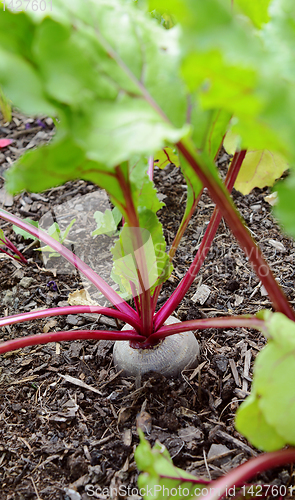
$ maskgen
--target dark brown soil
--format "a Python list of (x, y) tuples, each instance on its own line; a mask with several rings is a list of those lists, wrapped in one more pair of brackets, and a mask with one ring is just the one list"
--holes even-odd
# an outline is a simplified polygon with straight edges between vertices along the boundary
[[(167, 447), (175, 465), (205, 479), (218, 477), (258, 453), (234, 428), (234, 415), (241, 401), (250, 393), (253, 362), (266, 341), (259, 332), (242, 329), (196, 331), (201, 347), (200, 368), (183, 373), (179, 379), (168, 379), (159, 374), (148, 374), (141, 379), (125, 378), (115, 372), (112, 362), (112, 341), (91, 341), (55, 344), (28, 348), (3, 355), (0, 360), (0, 499), (15, 500), (39, 499), (46, 500), (87, 500), (86, 486), (92, 484), (96, 490), (113, 487), (113, 494), (94, 498), (140, 498), (135, 495), (138, 473), (134, 459), (134, 451), (138, 443), (136, 416), (144, 410), (152, 417), (145, 425), (146, 436), (152, 445), (157, 438)], [(226, 224), (222, 221), (211, 250), (189, 293), (175, 314), (180, 320), (236, 314), (254, 313), (263, 308), (272, 308), (269, 300)], [(11, 199), (3, 190), (4, 180), (1, 176), (0, 205), (18, 216), (41, 220), (46, 228), (56, 219), (63, 230), (75, 216), (76, 221), (69, 235), (70, 246), (107, 280), (112, 266), (108, 251), (114, 240), (106, 236), (93, 239), (90, 232), (95, 228), (93, 213), (108, 206), (106, 195), (90, 183), (78, 180), (40, 194), (23, 193)], [(1, 316), (42, 308), (66, 305), (69, 294), (78, 289), (87, 288), (92, 299), (101, 304), (106, 303), (92, 286), (61, 258), (51, 257), (46, 263), (32, 241), (15, 234), (9, 224), (1, 221), (0, 226), (30, 263), (27, 267), (0, 253)], [(233, 197), (242, 215), (289, 299), (294, 305), (294, 242), (283, 235), (270, 213), (270, 206), (264, 199), (269, 190), (255, 190), (246, 197), (234, 191)], [(162, 290), (159, 300), (160, 306), (176, 287), (191, 262), (209, 221), (214, 205), (205, 192), (182, 241), (174, 262), (174, 271)], [(49, 139), (53, 134), (52, 122), (43, 118), (41, 123), (31, 119), (29, 128), (25, 129), (26, 118), (15, 112), (12, 123), (0, 125), (0, 137), (15, 137), (15, 143), (0, 151), (0, 176), (24, 150)], [(172, 165), (163, 171), (155, 170), (155, 182), (167, 205), (158, 213), (164, 225), (167, 244), (171, 245), (184, 209), (185, 199), (185, 183), (178, 169)], [(122, 327), (111, 319), (70, 315), (4, 327), (0, 331), (1, 341), (31, 334), (77, 328), (101, 329)], [(293, 468), (286, 468), (262, 474), (258, 479), (265, 484), (294, 484)], [(209, 286), (210, 295), (203, 305), (192, 302), (192, 297), (201, 284)], [(229, 159), (224, 153), (218, 162), (222, 176)], [(127, 494), (119, 497), (114, 493), (123, 484)], [(213, 444), (225, 445), (223, 449), (212, 448)]]

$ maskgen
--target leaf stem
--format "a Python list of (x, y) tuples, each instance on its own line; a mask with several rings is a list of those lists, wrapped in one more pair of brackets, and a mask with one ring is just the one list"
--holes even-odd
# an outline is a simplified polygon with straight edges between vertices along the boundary
[(233, 316), (213, 318), (208, 318), (186, 321), (179, 323), (175, 323), (167, 326), (163, 326), (150, 336), (148, 340), (153, 341), (175, 334), (189, 331), (200, 330), (211, 328), (223, 328), (221, 329), (242, 327), (247, 328), (253, 328), (262, 331), (265, 327), (265, 322), (254, 315), (241, 315), (239, 316)]
[(139, 319), (135, 320), (128, 315), (116, 310), (104, 307), (96, 306), (79, 306), (70, 306), (60, 307), (28, 312), (4, 317), (0, 319), (0, 327), (7, 325), (29, 321), (46, 317), (59, 316), (71, 314), (83, 314), (87, 313), (98, 314), (119, 319), (129, 324), (134, 327), (137, 332), (140, 328), (140, 324)]
[(177, 146), (183, 155), (190, 164), (199, 177), (201, 181), (208, 189), (212, 198), (220, 210), (222, 215), (225, 219), (237, 240), (251, 262), (254, 269), (257, 275), (265, 287), (272, 302), (275, 309), (280, 312), (284, 313), (289, 319), (295, 321), (295, 314), (285, 295), (274, 277), (268, 265), (263, 256), (261, 251), (252, 238), (225, 189), (210, 172), (204, 160), (196, 153), (187, 140), (177, 142)]
[(235, 486), (237, 487), (242, 485), (250, 478), (259, 473), (274, 467), (278, 467), (286, 464), (295, 462), (295, 448), (289, 448), (269, 453), (263, 454), (251, 459), (234, 469), (224, 476), (214, 481), (210, 485), (210, 493), (201, 497), (204, 500), (217, 500), (225, 495), (229, 488)]
[(148, 159), (148, 169), (147, 173), (149, 177), (149, 178), (152, 182), (153, 178), (154, 170), (154, 157), (152, 156), (151, 155)]
[(54, 239), (41, 229), (37, 228), (0, 208), (0, 217), (5, 220), (12, 223), (31, 234), (48, 245), (65, 258), (87, 278), (91, 281), (102, 294), (118, 309), (136, 320), (138, 316), (136, 312), (98, 275), (85, 263), (80, 259), (76, 255)]
[[(166, 303), (163, 306), (156, 315), (154, 320), (155, 330), (162, 326), (166, 320), (172, 313), (181, 301), (192, 284), (202, 265), (207, 255), (217, 230), (222, 217), (219, 207), (215, 206), (211, 219), (196, 255), (186, 274)], [(227, 189), (231, 192), (242, 163), (246, 154), (245, 150), (235, 154), (228, 170), (225, 182)]]
[(135, 341), (142, 342), (144, 338), (140, 335), (128, 330), (120, 332), (116, 331), (94, 330), (74, 330), (72, 331), (62, 331), (36, 335), (19, 338), (0, 343), (0, 354), (2, 354), (29, 346), (44, 344), (52, 342), (56, 342), (80, 340), (111, 340), (115, 341), (120, 340)]
[(139, 294), (140, 317), (142, 322), (142, 326), (141, 333), (147, 337), (152, 333), (153, 326), (152, 315), (153, 314), (152, 307), (152, 301), (150, 293), (150, 287), (146, 288), (149, 283), (149, 277), (145, 255), (143, 248), (143, 243), (138, 216), (133, 202), (131, 189), (128, 180), (126, 180), (120, 166), (116, 167), (116, 172), (118, 180), (122, 189), (126, 204), (126, 216), (129, 228), (130, 228), (132, 241), (136, 263), (136, 268), (141, 290)]
[[(28, 265), (28, 261), (27, 260), (23, 255), (8, 238), (5, 235), (5, 240), (0, 239), (0, 241), (4, 243), (8, 249), (15, 253), (24, 264)], [(8, 252), (3, 252), (6, 253)], [(13, 255), (12, 257), (14, 258)], [(9, 253), (8, 255), (10, 255)]]

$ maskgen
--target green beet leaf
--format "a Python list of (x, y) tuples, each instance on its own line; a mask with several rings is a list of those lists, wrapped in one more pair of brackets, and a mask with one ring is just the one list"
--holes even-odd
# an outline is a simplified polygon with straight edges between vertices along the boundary
[(295, 446), (295, 434), (294, 425), (295, 413), (294, 386), (293, 382), (295, 375), (295, 324), (281, 313), (268, 314), (266, 318), (266, 331), (269, 342), (256, 358), (254, 370), (254, 378), (252, 388), (252, 393), (240, 407), (237, 417), (237, 428), (258, 447), (267, 451), (276, 450), (287, 444)]
[(250, 2), (247, 0), (234, 0), (234, 5), (238, 5), (244, 13), (250, 18), (254, 25), (260, 28), (263, 24), (268, 22), (269, 18), (268, 10), (269, 6), (271, 0), (257, 0), (254, 2)]
[[(47, 233), (53, 238), (57, 241), (62, 244), (67, 243), (73, 243), (72, 241), (67, 239), (67, 237), (72, 227), (76, 220), (77, 219), (73, 219), (63, 232), (62, 230), (61, 232), (59, 225), (55, 222), (48, 228)], [(60, 257), (59, 253), (53, 251), (53, 249), (48, 245), (46, 245), (39, 248), (37, 250), (42, 252), (43, 256), (44, 263), (46, 264), (48, 260), (52, 257)]]
[(157, 192), (152, 181), (149, 178), (147, 174), (147, 160), (144, 158), (132, 158), (129, 164), (129, 176), (131, 185), (132, 197), (134, 205), (136, 208), (140, 207), (147, 208), (155, 213), (163, 207), (164, 203), (159, 200), (157, 196)]
[[(1, 52), (0, 82), (12, 101), (28, 113), (43, 112), (60, 115), (60, 127), (74, 144), (84, 152), (85, 159), (103, 164), (109, 169), (128, 159), (134, 154), (148, 155), (164, 146), (165, 141), (176, 142), (189, 130), (185, 125), (187, 104), (184, 84), (178, 76), (180, 55), (177, 29), (166, 30), (131, 3), (118, 0), (107, 2), (72, 2), (56, 0), (52, 14), (49, 10), (45, 18), (28, 12), (20, 17), (24, 22), (33, 24), (29, 39), (29, 61), (23, 55), (19, 43), (14, 45), (10, 54), (8, 47)], [(10, 175), (19, 178), (9, 185), (11, 190), (26, 189), (22, 173), (22, 163), (26, 161), (26, 169), (38, 177), (38, 168), (42, 155), (30, 156), (30, 162), (22, 159), (14, 167)], [(57, 161), (53, 161), (50, 169), (51, 185), (77, 178), (77, 161), (72, 162), (72, 156), (68, 150), (68, 172), (60, 175)], [(0, 23), (5, 30), (6, 13), (0, 12)], [(101, 168), (93, 163), (89, 177), (96, 177), (94, 170)], [(11, 25), (13, 14), (7, 17), (7, 28)], [(40, 189), (44, 188), (44, 180), (40, 178)], [(66, 160), (66, 151), (61, 154)]]
[[(112, 272), (112, 277), (116, 283), (120, 285), (122, 291), (126, 292), (130, 297), (139, 295), (145, 290), (153, 291), (158, 284), (163, 282), (168, 278), (172, 271), (172, 267), (166, 253), (166, 243), (163, 234), (162, 227), (155, 213), (146, 208), (140, 207), (138, 210), (140, 227), (129, 227), (125, 225), (120, 234), (119, 238), (112, 249), (114, 264)], [(139, 272), (143, 280), (141, 283), (138, 274)], [(130, 282), (133, 284), (131, 288)]]
[(135, 459), (139, 470), (142, 471), (138, 479), (138, 484), (141, 494), (145, 500), (167, 500), (172, 499), (180, 500), (184, 498), (191, 497), (195, 498), (201, 495), (204, 485), (196, 480), (196, 477), (174, 466), (167, 450), (164, 445), (157, 441), (152, 449), (149, 443), (145, 440), (143, 432), (139, 429), (138, 431), (140, 439), (140, 443), (135, 452)]
[(278, 217), (280, 221), (284, 231), (294, 238), (295, 236), (295, 226), (294, 222), (295, 218), (295, 177), (293, 169), (291, 175), (282, 181), (277, 184), (275, 188), (278, 194), (278, 202), (274, 209), (274, 214)]
[(259, 405), (259, 398), (253, 392), (241, 405), (236, 414), (235, 425), (238, 431), (245, 435), (250, 442), (257, 448), (266, 451), (271, 451), (279, 449), (285, 445), (285, 441), (276, 431), (274, 427), (268, 424)]
[[(15, 233), (21, 235), (23, 238), (28, 239), (36, 240), (38, 239), (26, 231), (14, 225), (13, 224), (13, 229)], [(35, 221), (29, 218), (25, 218), (24, 221), (38, 228), (39, 228), (39, 222), (37, 221)]]
[(56, 114), (56, 107), (47, 100), (45, 94), (40, 77), (35, 69), (21, 56), (0, 48), (0, 78), (1, 86), (6, 95), (13, 103), (21, 108), (25, 113), (38, 114), (43, 113)]

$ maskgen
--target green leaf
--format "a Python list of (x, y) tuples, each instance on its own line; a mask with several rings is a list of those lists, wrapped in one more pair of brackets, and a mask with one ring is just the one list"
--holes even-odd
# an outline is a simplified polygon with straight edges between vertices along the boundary
[(196, 477), (174, 466), (167, 449), (157, 440), (152, 450), (149, 443), (145, 439), (142, 431), (138, 429), (140, 439), (140, 443), (135, 452), (135, 459), (138, 468), (141, 472), (138, 479), (138, 485), (141, 493), (145, 500), (167, 500), (171, 498), (178, 500), (189, 497), (201, 496), (202, 489), (205, 488), (203, 484), (196, 482)]
[(122, 215), (116, 207), (112, 210), (108, 209), (104, 212), (97, 211), (93, 214), (97, 224), (97, 229), (92, 232), (92, 236), (104, 234), (109, 234), (110, 236), (114, 235), (117, 231), (117, 227), (122, 218)]
[(270, 451), (280, 449), (285, 445), (285, 441), (276, 431), (274, 427), (268, 424), (259, 405), (259, 398), (252, 393), (242, 404), (238, 410), (236, 415), (235, 424), (237, 430), (246, 436), (249, 441), (257, 448), (266, 451)]
[[(17, 226), (13, 225), (13, 229), (15, 233), (20, 235), (26, 239), (28, 239), (37, 240), (37, 238), (32, 235), (24, 230), (20, 228)], [(29, 218), (25, 218), (24, 221), (38, 228), (39, 228), (39, 222), (37, 221), (35, 221)]]
[[(112, 272), (112, 277), (128, 295), (130, 297), (139, 295), (143, 292), (138, 275), (139, 271), (143, 279), (143, 285), (145, 290), (149, 290), (156, 281), (158, 277), (155, 262), (156, 262), (153, 243), (149, 232), (142, 228), (130, 228), (125, 225), (115, 245), (112, 249), (114, 264)], [(147, 259), (149, 256), (153, 262), (149, 268), (148, 266)], [(133, 284), (134, 293), (132, 293), (130, 282)], [(145, 275), (145, 268), (148, 273), (148, 275)], [(144, 264), (140, 264), (143, 260)]]
[[(4, 233), (2, 229), (0, 229), (0, 239), (4, 241), (5, 242), (6, 240)], [(0, 247), (2, 246), (6, 246), (5, 243), (3, 243), (1, 240), (0, 243)]]
[(279, 220), (282, 226), (284, 231), (294, 238), (295, 236), (295, 227), (294, 223), (295, 217), (295, 177), (293, 168), (291, 174), (285, 179), (277, 184), (275, 188), (278, 194), (278, 202), (274, 208), (275, 215)]
[[(74, 143), (72, 139), (63, 133), (59, 133), (55, 138), (50, 145), (42, 146), (35, 150), (27, 152), (5, 173), (7, 190), (12, 193), (16, 193), (24, 189), (30, 190), (34, 192), (42, 191), (59, 184), (62, 184), (74, 178), (83, 178), (83, 172), (82, 167), (85, 162), (85, 153)], [(42, 170), (40, 167), (36, 168), (37, 165), (42, 165)]]
[(156, 286), (166, 280), (171, 273), (172, 269), (166, 251), (166, 243), (163, 234), (162, 226), (154, 212), (144, 207), (139, 207), (138, 211), (139, 217), (140, 227), (130, 228), (126, 224), (120, 234), (119, 238), (112, 249), (114, 264), (112, 274), (113, 279), (121, 286), (121, 290), (125, 290), (130, 297), (134, 296), (130, 285), (130, 281), (132, 282), (135, 290), (135, 296), (140, 295), (143, 291), (138, 276), (138, 270), (142, 276), (144, 289), (152, 292)]
[(255, 2), (250, 2), (247, 0), (235, 0), (234, 3), (238, 5), (241, 9), (251, 20), (256, 27), (261, 28), (262, 24), (268, 22), (269, 20), (268, 10), (269, 6), (271, 0), (255, 0)]
[(149, 103), (142, 99), (135, 99), (126, 95), (121, 97), (114, 103), (106, 101), (92, 103), (84, 120), (78, 115), (73, 116), (72, 121), (73, 133), (77, 141), (87, 153), (88, 158), (105, 164), (109, 167), (116, 165), (128, 159), (135, 154), (148, 155), (162, 147), (165, 140), (172, 142), (176, 142), (189, 130), (185, 127), (176, 129), (164, 120), (159, 118), (159, 114)]
[(294, 387), (292, 382), (295, 376), (295, 323), (281, 313), (273, 313), (266, 318), (266, 331), (269, 339), (266, 347), (260, 352), (255, 361), (254, 376), (251, 395), (240, 407), (237, 418), (238, 429), (259, 448), (269, 451), (278, 449), (287, 444), (295, 446), (295, 431), (294, 427), (295, 409)]
[(83, 103), (90, 100), (95, 100), (98, 96), (102, 98), (115, 98), (117, 94), (116, 86), (102, 76), (98, 68), (98, 63), (94, 40), (84, 35), (78, 30), (73, 30), (70, 25), (63, 25), (52, 19), (46, 18), (37, 30), (34, 42), (34, 52), (44, 84), (49, 95), (58, 101), (72, 105), (76, 109), (79, 103)]
[(6, 95), (14, 104), (22, 109), (26, 114), (37, 114), (43, 113), (55, 115), (56, 109), (53, 105), (49, 103), (45, 96), (40, 78), (34, 67), (23, 58), (18, 55), (0, 48), (0, 78), (1, 86)]
[(34, 24), (28, 16), (22, 13), (16, 15), (8, 10), (3, 11), (4, 6), (2, 1), (0, 1), (0, 44), (1, 48), (12, 52), (16, 54), (20, 54), (24, 56), (29, 60), (32, 58), (31, 45), (35, 29)]
[(129, 164), (129, 176), (131, 184), (132, 196), (134, 205), (137, 209), (138, 207), (147, 208), (155, 213), (162, 208), (165, 204), (158, 199), (156, 190), (153, 183), (149, 178), (147, 174), (147, 159), (141, 158), (136, 160), (132, 158)]
[[(8, 63), (11, 59), (15, 73), (23, 66), (36, 82), (30, 82), (24, 87), (15, 83), (27, 79), (13, 74), (11, 81), (16, 87), (20, 97), (13, 93), (14, 102), (22, 108), (22, 99), (28, 112), (34, 112), (40, 92), (45, 95), (45, 102), (55, 103), (54, 114), (58, 111), (60, 118), (57, 135), (51, 145), (26, 153), (10, 170), (7, 175), (8, 190), (13, 193), (26, 189), (37, 191), (77, 178), (89, 180), (108, 190), (114, 203), (124, 212), (124, 198), (120, 184), (114, 174), (114, 168), (122, 162), (130, 160), (132, 155), (148, 155), (163, 147), (166, 141), (176, 142), (189, 130), (185, 124), (187, 103), (185, 94), (186, 88), (179, 76), (180, 53), (177, 29), (167, 31), (130, 2), (115, 0), (108, 2), (90, 0), (86, 5), (80, 0), (75, 2), (56, 0), (53, 12), (48, 11), (46, 17), (31, 15), (33, 13), (20, 14), (18, 19), (25, 33), (25, 25), (31, 26), (26, 58), (22, 52), (20, 38), (13, 46), (14, 53), (4, 52)], [(142, 194), (147, 201), (151, 188), (144, 181)], [(11, 71), (5, 65), (2, 76), (2, 81), (10, 77)], [(7, 19), (8, 27), (13, 22), (15, 15), (9, 13)], [(5, 16), (0, 11), (0, 22), (5, 30)], [(153, 211), (160, 208), (159, 201), (153, 202)], [(145, 207), (150, 207), (146, 200)]]
[[(68, 234), (76, 219), (73, 219), (70, 223), (65, 230), (65, 231), (61, 232), (58, 223), (55, 222), (48, 228), (47, 233), (53, 238), (57, 241), (62, 244), (65, 242), (71, 242), (67, 240), (66, 239)], [(47, 245), (37, 250), (44, 252), (51, 252), (54, 250), (49, 246)], [(54, 257), (55, 256), (59, 256), (61, 255), (55, 253)]]

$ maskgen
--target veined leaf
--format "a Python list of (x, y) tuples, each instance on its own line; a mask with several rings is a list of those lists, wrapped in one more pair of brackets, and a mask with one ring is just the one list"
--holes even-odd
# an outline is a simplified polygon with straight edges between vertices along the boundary
[(147, 174), (147, 159), (141, 158), (132, 158), (129, 164), (129, 172), (133, 202), (136, 208), (140, 207), (148, 209), (155, 213), (163, 207), (164, 203), (159, 201), (156, 190), (153, 183), (149, 178)]
[[(86, 178), (84, 173), (87, 169), (87, 178), (97, 183), (97, 177), (103, 175), (102, 170), (109, 170), (134, 155), (148, 155), (164, 146), (165, 141), (176, 142), (189, 130), (185, 125), (187, 104), (184, 84), (178, 75), (180, 54), (177, 29), (166, 30), (135, 6), (122, 0), (77, 2), (56, 0), (52, 10), (46, 13), (46, 17), (32, 15), (28, 12), (17, 15), (0, 11), (0, 25), (6, 31), (5, 22), (9, 28), (15, 17), (22, 34), (26, 31), (28, 24), (32, 24), (26, 57), (24, 57), (19, 37), (9, 53), (9, 44), (1, 51), (0, 74), (0, 83), (14, 103), (29, 113), (43, 112), (60, 115), (62, 133), (74, 147), (73, 152), (63, 144), (60, 150), (41, 148), (36, 156), (30, 152), (18, 161), (9, 174), (9, 189), (15, 192), (28, 187), (23, 175), (25, 164), (26, 176), (35, 177), (33, 190), (43, 189), (46, 181), (52, 185), (76, 178)], [(44, 181), (44, 172), (37, 167), (47, 161), (47, 155), (51, 155), (50, 178)], [(81, 165), (81, 159), (95, 162), (87, 168)], [(64, 158), (63, 170), (60, 174), (60, 159), (54, 158), (59, 154)], [(78, 157), (73, 162), (76, 150)]]
[[(235, 184), (235, 188), (245, 195), (250, 193), (255, 187), (262, 188), (266, 186), (273, 186), (276, 180), (281, 177), (284, 172), (290, 167), (281, 154), (266, 150), (258, 150), (256, 151), (249, 151), (248, 150), (241, 167)], [(229, 154), (234, 154), (238, 147), (240, 141), (238, 136), (234, 134), (230, 131), (226, 136), (224, 142), (224, 147)]]
[(154, 158), (155, 165), (161, 169), (163, 169), (168, 165), (171, 163), (175, 164), (175, 166), (179, 167), (180, 165), (179, 156), (170, 146), (156, 152)]
[[(73, 242), (68, 241), (67, 238), (69, 232), (74, 223), (75, 223), (76, 219), (73, 219), (64, 231), (62, 232), (59, 227), (58, 223), (55, 222), (48, 228), (47, 233), (53, 238), (57, 241), (62, 244), (66, 242), (71, 243)], [(46, 245), (36, 250), (38, 250), (44, 252), (53, 252), (53, 250), (50, 246)], [(55, 256), (59, 257), (61, 255), (59, 254), (55, 252), (56, 253), (51, 253), (48, 258)]]
[(263, 188), (266, 186), (273, 186), (276, 180), (282, 176), (282, 175), (289, 167), (285, 159), (278, 153), (274, 153), (267, 150), (260, 151), (248, 151), (243, 162), (234, 187), (245, 195), (250, 193), (254, 187)]

